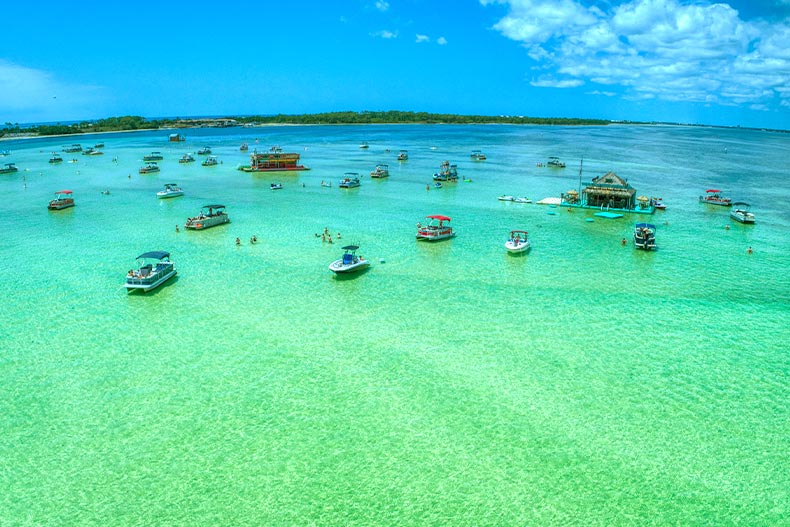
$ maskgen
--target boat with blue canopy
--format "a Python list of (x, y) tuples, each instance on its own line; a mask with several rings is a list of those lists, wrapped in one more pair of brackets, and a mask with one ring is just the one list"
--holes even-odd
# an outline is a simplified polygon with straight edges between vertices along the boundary
[(345, 251), (341, 259), (335, 260), (329, 265), (329, 269), (335, 273), (348, 273), (361, 270), (370, 266), (370, 262), (362, 257), (357, 255), (356, 252), (360, 247), (356, 245), (348, 245), (341, 248)]
[(142, 254), (136, 258), (139, 264), (138, 269), (130, 269), (127, 274), (124, 286), (128, 291), (139, 290), (146, 292), (156, 288), (177, 274), (174, 264), (169, 258), (171, 253), (164, 251), (151, 251)]
[(649, 251), (657, 248), (655, 241), (655, 235), (656, 229), (655, 225), (646, 223), (636, 223), (634, 231), (634, 242), (635, 248)]

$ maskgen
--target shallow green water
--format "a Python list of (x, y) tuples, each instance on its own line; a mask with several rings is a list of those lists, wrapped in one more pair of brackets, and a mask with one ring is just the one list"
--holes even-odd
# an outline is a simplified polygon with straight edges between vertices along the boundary
[[(0, 178), (5, 205), (2, 220), (4, 319), (0, 332), (0, 523), (12, 525), (553, 525), (777, 525), (787, 520), (790, 485), (788, 271), (787, 136), (757, 131), (670, 127), (411, 126), (407, 125), (188, 130), (186, 143), (169, 144), (166, 131), (7, 142), (20, 173)], [(613, 169), (646, 195), (663, 196), (669, 209), (653, 216), (660, 251), (645, 254), (619, 244), (640, 217), (584, 222), (593, 212), (497, 201), (498, 194), (550, 197), (579, 186), (578, 161), (584, 156), (584, 181)], [(127, 295), (121, 284), (136, 255), (149, 250), (170, 250), (179, 270), (178, 279), (148, 295)], [(276, 144), (300, 153), (311, 171), (287, 175), (249, 175), (234, 169), (248, 160), (238, 145), (263, 148)], [(697, 196), (711, 186), (752, 204), (759, 223), (748, 227), (729, 220), (725, 209), (697, 204)], [(337, 280), (326, 267), (352, 241), (375, 263), (370, 271), (351, 279)], [(174, 229), (210, 201), (226, 204), (233, 223), (199, 233)], [(428, 214), (449, 214), (459, 235), (438, 244), (415, 243), (414, 226)], [(86, 146), (105, 141), (105, 156), (76, 156), (77, 164), (48, 165), (49, 152), (78, 140)], [(424, 190), (445, 158), (474, 182)], [(502, 248), (509, 229), (529, 229), (534, 249), (525, 257), (509, 257)], [(209, 144), (224, 164), (212, 168), (178, 165), (178, 156)], [(47, 212), (46, 201), (60, 188), (75, 190), (76, 208)], [(137, 175), (142, 156), (155, 149), (166, 154), (158, 175)], [(170, 181), (183, 185), (185, 197), (158, 201), (154, 193)], [(364, 174), (361, 188), (343, 191), (336, 184), (347, 170)], [(366, 177), (378, 162), (388, 162), (392, 176), (384, 181)], [(564, 171), (535, 167), (552, 154), (569, 163)], [(343, 237), (330, 246), (314, 236), (326, 227)], [(473, 163), (468, 154), (479, 147), (489, 158)], [(394, 161), (399, 149), (410, 150), (407, 163)], [(275, 180), (286, 188), (271, 193)]]

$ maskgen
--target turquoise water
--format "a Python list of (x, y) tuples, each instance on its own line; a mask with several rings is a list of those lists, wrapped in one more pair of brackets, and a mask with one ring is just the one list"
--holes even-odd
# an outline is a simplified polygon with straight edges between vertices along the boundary
[[(5, 204), (2, 219), (4, 322), (0, 328), (0, 516), (2, 525), (779, 525), (790, 515), (789, 309), (787, 169), (790, 141), (786, 134), (731, 129), (618, 126), (596, 127), (426, 126), (400, 125), (188, 130), (186, 143), (168, 143), (165, 131), (4, 142), (21, 172), (0, 177)], [(644, 215), (586, 222), (593, 212), (497, 201), (498, 194), (525, 195), (535, 200), (578, 187), (581, 157), (585, 181), (613, 169), (642, 194), (663, 197), (669, 209), (656, 215), (658, 252), (636, 252), (630, 243), (631, 229)], [(179, 270), (178, 278), (148, 295), (128, 294), (120, 285), (138, 253), (168, 249)], [(264, 148), (277, 144), (299, 153), (310, 171), (290, 174), (245, 174), (234, 169), (249, 160), (238, 144)], [(729, 219), (726, 209), (698, 204), (697, 196), (711, 186), (752, 204), (758, 224), (744, 226)], [(415, 243), (415, 224), (429, 214), (449, 214), (459, 235), (437, 244)], [(174, 229), (212, 201), (225, 204), (233, 223), (200, 233)], [(369, 272), (338, 280), (326, 267), (353, 241), (374, 264)], [(104, 156), (63, 155), (77, 164), (48, 165), (49, 152), (74, 142), (106, 144)], [(425, 186), (446, 158), (473, 180), (426, 191)], [(506, 255), (503, 246), (510, 229), (528, 229), (534, 248), (523, 258)], [(216, 167), (177, 164), (177, 158), (208, 144), (223, 163)], [(74, 190), (77, 207), (53, 213), (45, 205), (61, 187)], [(137, 175), (143, 155), (155, 149), (166, 154), (159, 175)], [(170, 181), (184, 187), (185, 197), (159, 201), (154, 194)], [(348, 170), (365, 174), (360, 188), (342, 191), (336, 184)], [(375, 181), (366, 175), (380, 162), (390, 163), (391, 178)], [(568, 169), (537, 168), (550, 154), (562, 157)], [(314, 236), (326, 227), (343, 237), (330, 246)], [(479, 147), (489, 160), (473, 163), (468, 154)], [(394, 160), (400, 148), (410, 151), (407, 163)], [(284, 190), (269, 191), (271, 182), (283, 182)]]

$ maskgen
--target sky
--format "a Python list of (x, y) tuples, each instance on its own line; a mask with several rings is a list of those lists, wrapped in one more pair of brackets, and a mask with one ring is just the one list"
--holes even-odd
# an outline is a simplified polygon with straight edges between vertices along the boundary
[(242, 3), (158, 1), (88, 2), (8, 2), (3, 9), (3, 36), (0, 40), (0, 123), (58, 122), (120, 116), (171, 117), (394, 110), (465, 114), (570, 117), (790, 129), (790, 0), (559, 0), (264, 0)]

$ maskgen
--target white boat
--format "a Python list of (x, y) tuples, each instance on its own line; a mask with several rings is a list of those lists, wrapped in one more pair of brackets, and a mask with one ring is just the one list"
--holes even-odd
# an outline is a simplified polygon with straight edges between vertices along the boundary
[(341, 259), (334, 261), (329, 265), (329, 269), (335, 273), (348, 273), (358, 271), (370, 266), (370, 262), (361, 256), (357, 256), (356, 251), (360, 248), (355, 245), (348, 245), (341, 248), (345, 251)]
[(188, 154), (184, 154), (179, 160), (179, 163), (183, 163), (182, 164), (194, 162), (195, 160), (194, 155), (193, 157), (191, 153), (186, 153)]
[(137, 257), (140, 265), (138, 269), (132, 269), (128, 272), (124, 286), (128, 291), (139, 290), (146, 292), (152, 290), (177, 274), (174, 263), (169, 260), (170, 253), (163, 251), (151, 251), (143, 254)]
[(384, 178), (389, 177), (389, 172), (387, 164), (377, 164), (374, 170), (370, 174), (371, 178)]
[(480, 150), (473, 150), (470, 156), (472, 160), (479, 161), (485, 160), (487, 159), (485, 154)]
[(212, 152), (211, 148), (207, 146), (204, 147), (198, 150), (198, 155), (210, 155)]
[(657, 248), (655, 241), (655, 236), (656, 228), (654, 225), (645, 223), (638, 223), (635, 225), (634, 236), (634, 244), (636, 248), (648, 251)]
[(48, 205), (48, 210), (60, 210), (71, 207), (75, 205), (71, 190), (61, 190), (56, 192), (56, 198), (50, 201)]
[(225, 205), (204, 205), (198, 216), (188, 218), (184, 228), (195, 230), (204, 230), (204, 229), (230, 222), (229, 218), (225, 210)]
[(528, 251), (531, 247), (531, 243), (528, 238), (528, 232), (521, 230), (511, 230), (509, 238), (505, 243), (505, 248), (510, 253), (522, 253)]
[(359, 145), (359, 148), (364, 149), (368, 149), (369, 147), (368, 143), (366, 142), (364, 142)]
[(215, 166), (219, 164), (217, 157), (212, 155), (208, 155), (205, 160), (201, 163), (203, 167), (204, 166)]
[(560, 160), (557, 156), (550, 156), (548, 161), (546, 164), (546, 166), (554, 168), (565, 168), (566, 164)]
[(404, 161), (408, 160), (408, 154), (407, 150), (400, 150), (400, 151), (397, 158), (398, 161)]
[(446, 224), (451, 221), (451, 218), (443, 215), (432, 215), (426, 217), (430, 222), (426, 225), (417, 224), (417, 229), (416, 238), (419, 240), (434, 241), (451, 238), (456, 234), (451, 226)]
[(270, 190), (279, 190), (283, 188), (283, 185), (280, 183), (271, 183), (270, 186)]
[(500, 201), (509, 201), (511, 202), (515, 200), (516, 199), (514, 196), (510, 195), (502, 195), (498, 197), (499, 202)]
[(755, 218), (754, 214), (750, 210), (750, 205), (745, 202), (734, 202), (732, 206), (733, 206), (729, 214), (731, 218), (741, 223), (747, 224), (751, 224), (755, 223)]
[(158, 192), (157, 193), (157, 198), (162, 199), (171, 198), (179, 196), (183, 196), (183, 190), (175, 184), (169, 183), (164, 185), (164, 189)]
[(528, 198), (524, 197), (515, 197), (512, 201), (516, 203), (532, 203), (532, 200)]
[(360, 183), (359, 174), (350, 172), (344, 174), (345, 177), (340, 181), (339, 186), (342, 188), (348, 188), (359, 187)]

